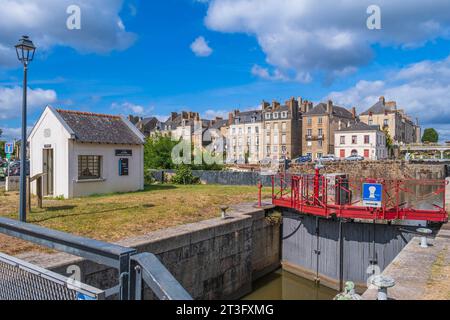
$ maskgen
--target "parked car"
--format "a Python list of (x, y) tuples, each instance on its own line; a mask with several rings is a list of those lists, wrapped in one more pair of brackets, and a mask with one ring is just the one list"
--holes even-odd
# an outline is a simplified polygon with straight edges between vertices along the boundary
[(292, 160), (292, 162), (298, 164), (303, 163), (312, 162), (312, 160), (311, 156), (307, 155), (305, 156), (301, 156), (297, 158)]
[(365, 158), (361, 156), (357, 155), (352, 155), (350, 156), (345, 158), (346, 161), (361, 161), (365, 160)]
[(334, 155), (330, 155), (332, 154), (328, 155), (325, 155), (318, 159), (319, 162), (335, 162), (340, 161), (340, 159)]

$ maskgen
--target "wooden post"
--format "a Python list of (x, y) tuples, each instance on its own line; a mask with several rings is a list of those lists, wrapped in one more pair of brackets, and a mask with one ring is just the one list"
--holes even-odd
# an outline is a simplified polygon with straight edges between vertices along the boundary
[(42, 187), (42, 176), (36, 180), (36, 192), (37, 196), (38, 208), (42, 209), (43, 208), (42, 203), (43, 198)]

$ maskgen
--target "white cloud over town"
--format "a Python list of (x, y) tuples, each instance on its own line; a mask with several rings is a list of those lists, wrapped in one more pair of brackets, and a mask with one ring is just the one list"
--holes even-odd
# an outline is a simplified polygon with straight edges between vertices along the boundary
[(201, 36), (195, 39), (195, 40), (190, 46), (191, 49), (194, 54), (199, 57), (206, 57), (210, 56), (213, 52), (213, 50), (208, 44), (204, 37)]
[[(400, 1), (380, 0), (375, 3), (381, 7), (382, 30), (368, 30), (366, 23), (368, 6), (373, 4), (372, 0), (351, 1), (343, 0), (325, 0), (321, 1), (309, 0), (210, 0), (208, 4), (208, 10), (204, 22), (209, 29), (226, 33), (245, 33), (256, 37), (261, 48), (265, 54), (267, 63), (274, 68), (274, 72), (295, 73), (294, 79), (301, 80), (309, 79), (314, 71), (323, 72), (330, 78), (346, 75), (355, 72), (357, 68), (370, 62), (373, 56), (372, 47), (375, 44), (403, 47), (407, 48), (420, 46), (437, 38), (450, 36), (450, 2), (446, 0), (436, 0), (431, 2), (419, 1)], [(259, 73), (264, 79), (283, 80), (281, 76), (273, 77), (268, 70)]]
[[(21, 116), (22, 100), (22, 94), (23, 90), (22, 87), (15, 86), (13, 87), (0, 87), (0, 120), (5, 120), (9, 119), (18, 118)], [(53, 90), (46, 90), (38, 88), (36, 89), (32, 89), (28, 88), (27, 105), (29, 111), (31, 112), (35, 109), (44, 107), (49, 104), (54, 103), (57, 99), (57, 93)]]
[[(115, 50), (123, 50), (132, 45), (136, 37), (133, 33), (127, 32), (119, 14), (123, 4), (123, 0), (79, 0), (75, 2), (71, 0), (0, 0), (0, 52), (0, 65), (9, 66), (17, 64), (17, 59), (13, 47), (24, 33), (29, 35), (41, 51), (49, 50), (53, 47), (58, 45), (71, 47), (83, 53), (105, 53)], [(81, 8), (81, 30), (69, 30), (65, 24), (69, 16), (66, 12), (67, 7), (74, 4)]]
[(440, 130), (442, 136), (450, 140), (450, 110), (449, 106), (450, 98), (450, 56), (445, 59), (438, 61), (425, 61), (413, 64), (395, 72), (391, 71), (386, 73), (383, 79), (372, 81), (361, 80), (354, 86), (343, 91), (330, 93), (326, 98), (330, 98), (337, 103), (347, 107), (356, 106), (358, 111), (361, 112), (373, 105), (378, 100), (379, 96), (384, 96), (389, 100), (396, 100), (399, 107), (403, 109), (414, 118), (418, 117), (423, 127), (435, 127)]

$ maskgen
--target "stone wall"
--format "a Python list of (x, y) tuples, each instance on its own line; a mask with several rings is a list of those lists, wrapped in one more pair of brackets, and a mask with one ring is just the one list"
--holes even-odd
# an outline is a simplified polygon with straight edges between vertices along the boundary
[[(117, 243), (124, 246), (136, 248), (140, 252), (150, 252), (155, 254), (176, 278), (195, 299), (236, 299), (251, 292), (254, 280), (280, 267), (280, 224), (273, 224), (265, 217), (266, 212), (249, 204), (243, 204), (229, 210), (230, 218), (224, 220), (219, 218), (153, 232), (143, 236), (125, 240)], [(64, 254), (27, 254), (21, 258), (67, 276), (67, 267), (71, 265), (78, 265), (81, 269), (83, 282), (98, 288), (105, 289), (118, 285), (118, 278), (117, 271), (94, 263)], [(151, 298), (151, 294), (147, 291), (144, 297)]]
[[(325, 167), (321, 170), (321, 173), (349, 173), (351, 179), (356, 178), (375, 178), (398, 179), (445, 179), (447, 172), (445, 164), (440, 163), (413, 163), (402, 161), (372, 161), (350, 162), (338, 161), (340, 162), (334, 162), (326, 163)], [(289, 171), (292, 173), (314, 173), (315, 164), (312, 163), (292, 166)]]

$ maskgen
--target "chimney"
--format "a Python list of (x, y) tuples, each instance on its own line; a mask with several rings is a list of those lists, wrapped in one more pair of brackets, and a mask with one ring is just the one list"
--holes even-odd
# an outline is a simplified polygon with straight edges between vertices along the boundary
[(307, 107), (307, 111), (311, 111), (313, 108), (313, 103), (312, 102), (308, 102)]
[(299, 111), (298, 101), (293, 97), (285, 103), (287, 104), (289, 110), (291, 113), (293, 119), (298, 119), (298, 115)]
[(234, 115), (231, 111), (228, 116), (228, 125), (232, 125), (233, 123), (233, 121)]
[(263, 100), (262, 103), (262, 109), (263, 111), (267, 109), (269, 106), (270, 108), (270, 104), (267, 102)]
[(333, 110), (333, 102), (332, 100), (328, 100), (327, 105), (327, 113), (332, 114)]
[(171, 121), (174, 121), (177, 116), (178, 116), (177, 112), (171, 112)]
[(301, 97), (299, 97), (297, 98), (298, 106), (302, 107), (303, 103), (303, 98)]
[(280, 105), (280, 103), (275, 100), (273, 100), (272, 104), (272, 108), (273, 110), (277, 109)]
[(356, 119), (356, 107), (353, 107), (351, 111), (353, 119)]
[(381, 101), (384, 106), (385, 104), (385, 97), (383, 96), (382, 95), (379, 99), (380, 103)]

